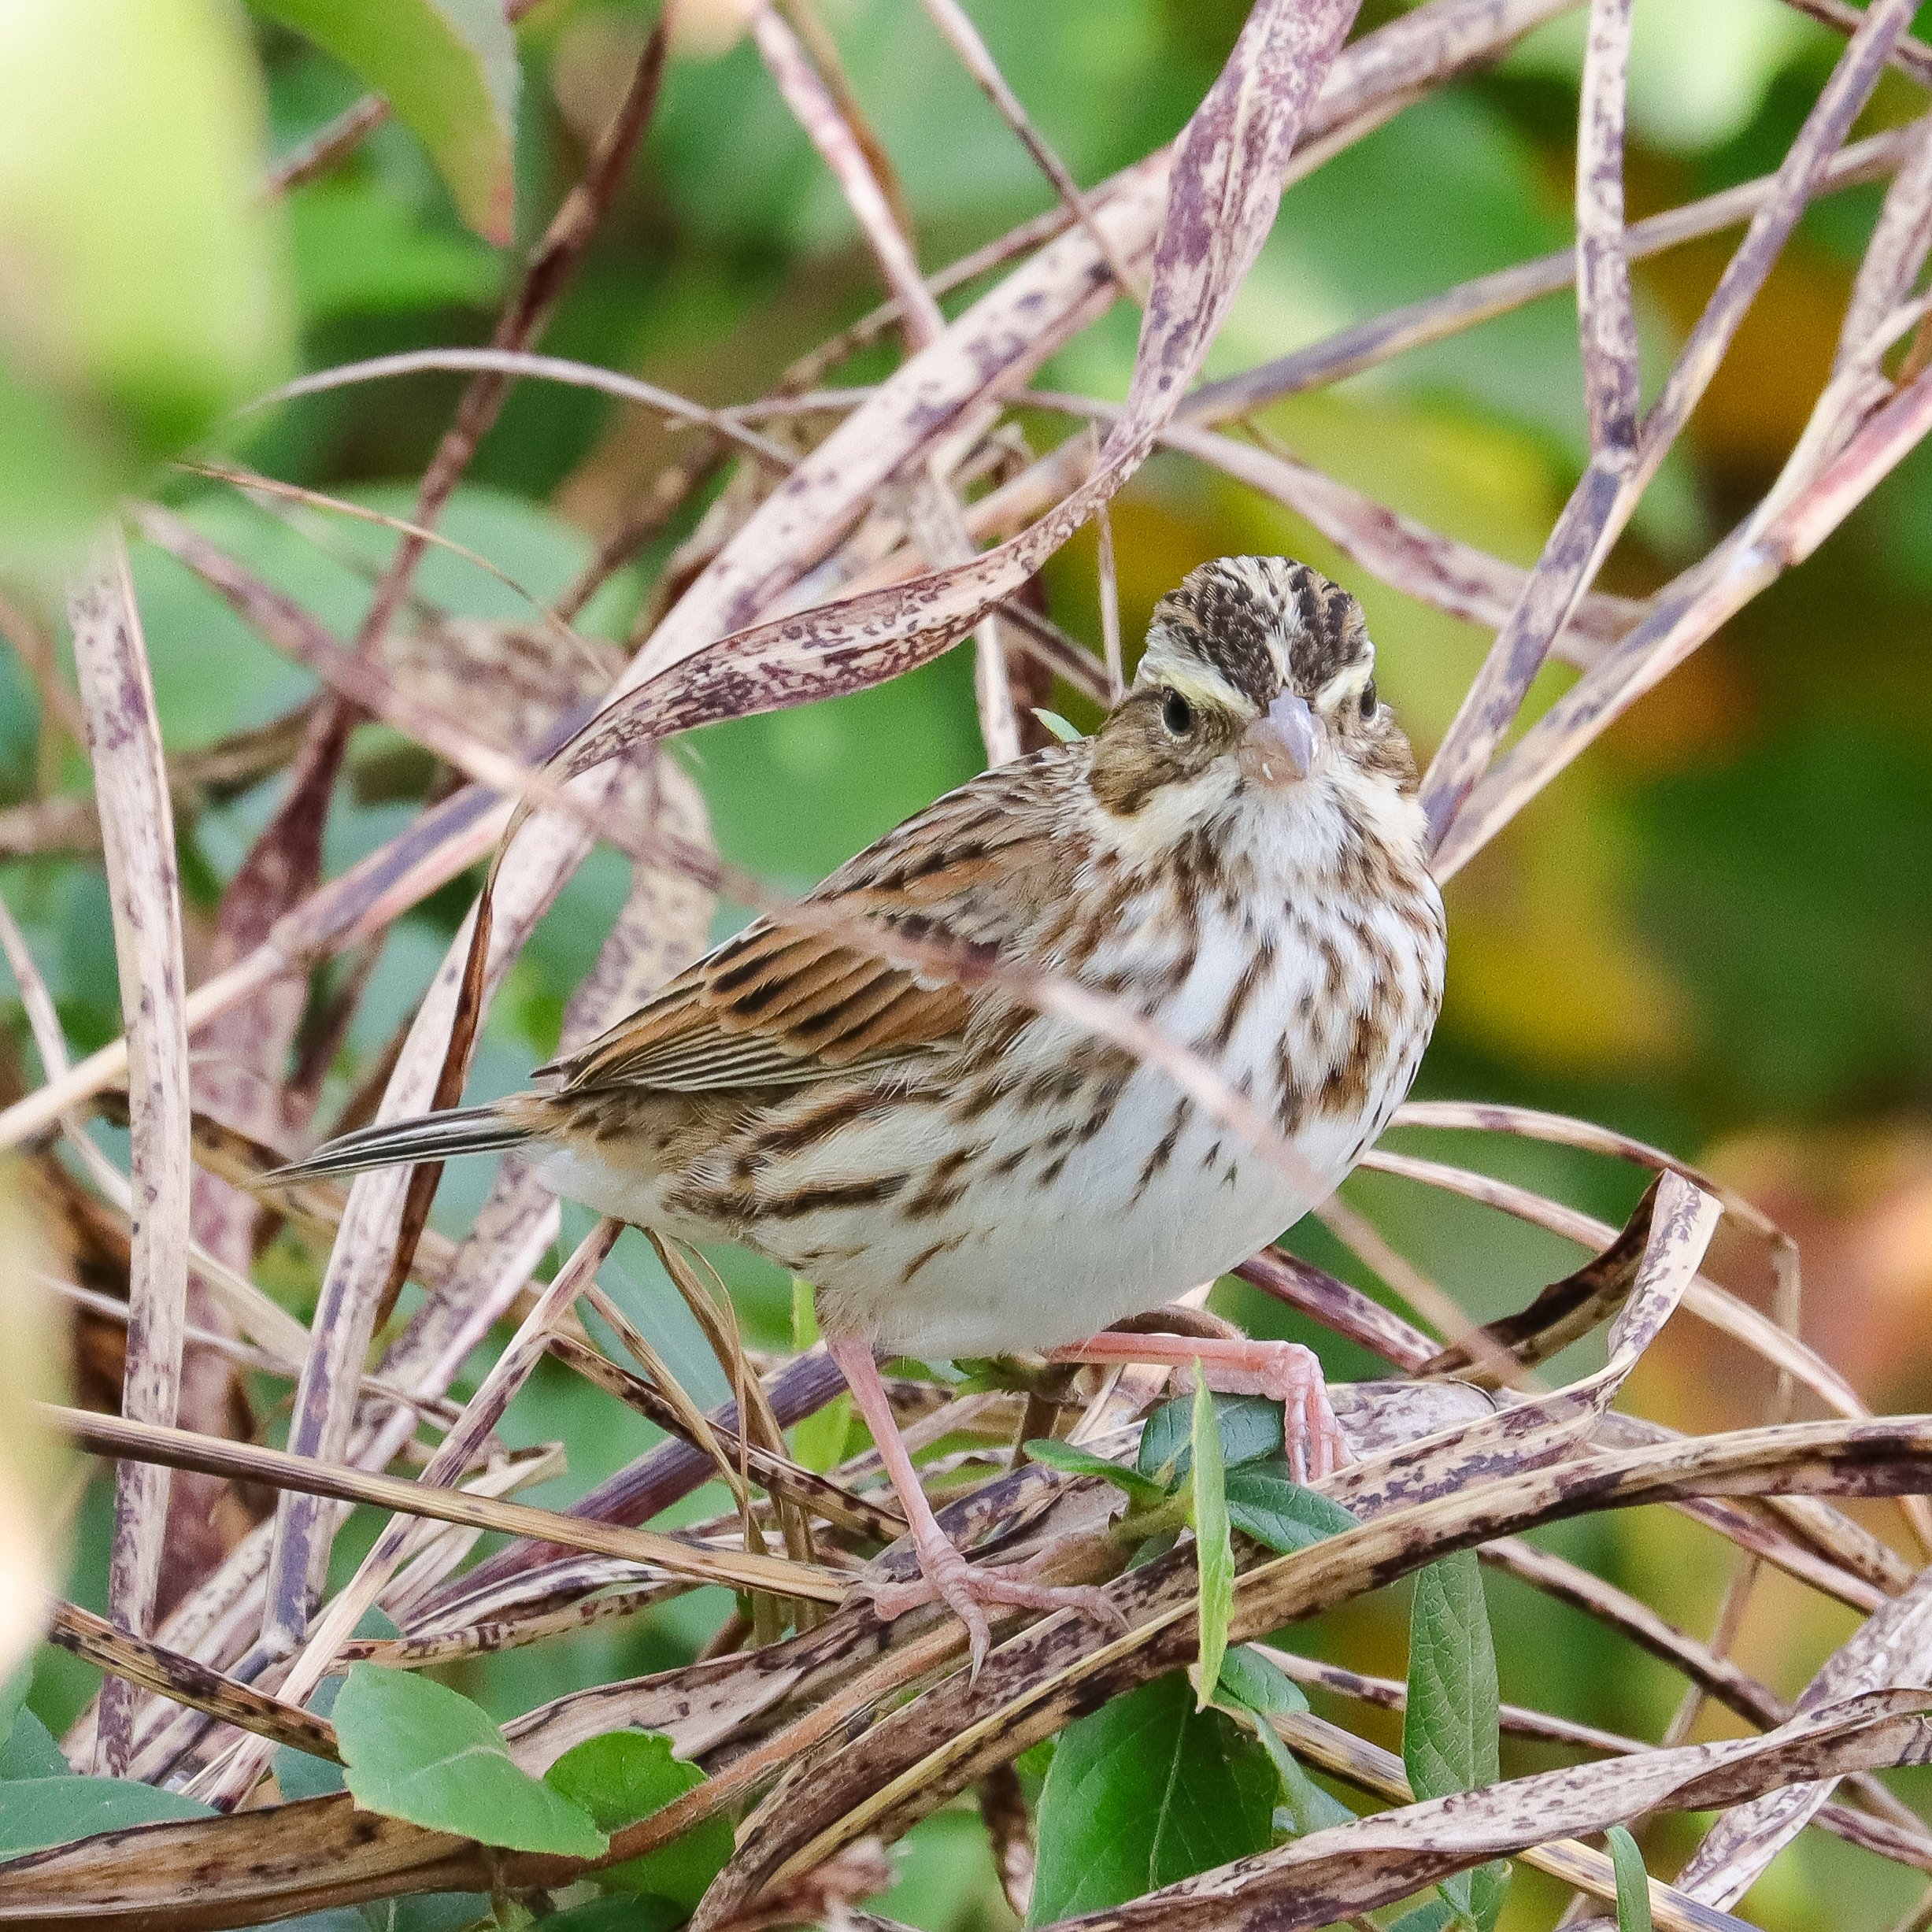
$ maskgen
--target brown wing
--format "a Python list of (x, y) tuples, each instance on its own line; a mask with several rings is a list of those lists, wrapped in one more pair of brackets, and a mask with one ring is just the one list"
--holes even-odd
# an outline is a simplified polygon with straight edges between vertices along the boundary
[(903, 953), (894, 960), (893, 937), (923, 944), (1009, 949), (1057, 899), (1067, 850), (1049, 835), (1086, 754), (1079, 746), (1053, 748), (976, 779), (888, 835), (828, 878), (805, 902), (848, 916), (878, 939), (878, 952), (847, 934), (761, 918), (672, 979), (641, 1009), (575, 1054), (545, 1069), (575, 1092), (620, 1084), (683, 1092), (800, 1083), (946, 1050), (961, 1037), (977, 995), (957, 984), (923, 975)]

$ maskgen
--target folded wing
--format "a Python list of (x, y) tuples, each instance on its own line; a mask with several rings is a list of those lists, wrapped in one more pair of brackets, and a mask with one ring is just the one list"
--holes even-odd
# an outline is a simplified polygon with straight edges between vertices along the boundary
[(626, 1085), (679, 1093), (800, 1083), (943, 1053), (958, 1043), (983, 994), (947, 977), (921, 949), (989, 961), (1013, 946), (1056, 898), (1057, 874), (1066, 867), (1064, 844), (1039, 836), (1042, 816), (1068, 777), (1069, 754), (1057, 749), (977, 779), (901, 827), (829, 878), (805, 902), (824, 921), (759, 920), (673, 979), (642, 1009), (575, 1054), (542, 1070), (572, 1093)]

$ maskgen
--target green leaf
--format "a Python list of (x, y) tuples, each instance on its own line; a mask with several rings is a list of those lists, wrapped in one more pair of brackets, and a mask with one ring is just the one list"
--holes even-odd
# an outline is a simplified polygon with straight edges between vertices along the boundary
[[(346, 1788), (346, 1778), (342, 1765), (285, 1745), (277, 1746), (273, 1761), (276, 1783), (285, 1801), (298, 1801), (337, 1793)], [(401, 1635), (399, 1628), (386, 1612), (372, 1604), (360, 1616), (352, 1633), (357, 1638), (394, 1638)], [(318, 1716), (331, 1717), (346, 1679), (342, 1675), (325, 1677), (308, 1701), (307, 1708)]]
[[(1440, 1560), (1418, 1573), (1412, 1609), (1408, 1704), (1405, 1719), (1403, 1755), (1412, 1787), (1419, 1800), (1439, 1797), (1494, 1783), (1499, 1775), (1499, 1693), (1495, 1656), (1478, 1559), (1472, 1550)], [(1508, 1880), (1508, 1866), (1500, 1860), (1445, 1881), (1439, 1889), (1456, 1912), (1486, 1932), (1495, 1923)]]
[(529, 1929), (529, 1932), (668, 1932), (689, 1916), (686, 1909), (662, 1898), (613, 1897), (594, 1900), (541, 1918)]
[(0, 1809), (0, 1858), (9, 1858), (31, 1851), (142, 1823), (211, 1817), (210, 1808), (176, 1793), (131, 1780), (68, 1775), (22, 1780), (8, 1784)]
[(1219, 1675), (1220, 1688), (1226, 1695), (1249, 1708), (1264, 1714), (1302, 1715), (1309, 1710), (1308, 1701), (1299, 1686), (1269, 1659), (1249, 1645), (1234, 1645), (1226, 1653)]
[(1228, 1514), (1234, 1527), (1277, 1551), (1289, 1553), (1357, 1526), (1357, 1519), (1343, 1506), (1322, 1494), (1294, 1482), (1284, 1459), (1270, 1456), (1229, 1469), (1225, 1484)]
[(505, 257), (472, 235), (448, 224), (429, 226), (387, 180), (352, 177), (314, 182), (289, 200), (288, 218), (295, 287), (303, 316), (310, 325), (349, 316), (405, 313), (425, 306), (481, 306), (498, 298), (505, 277)]
[(807, 1279), (795, 1275), (791, 1278), (791, 1312), (794, 1352), (803, 1354), (818, 1342), (821, 1333), (816, 1315), (814, 1286)]
[(1193, 1406), (1192, 1515), (1196, 1539), (1198, 1576), (1197, 1612), (1200, 1703), (1204, 1708), (1211, 1701), (1220, 1678), (1233, 1608), (1234, 1565), (1223, 1485), (1224, 1472), (1220, 1433), (1205, 1377), (1197, 1372)]
[[(546, 1775), (546, 1782), (589, 1815), (602, 1832), (613, 1833), (646, 1817), (705, 1780), (700, 1768), (673, 1756), (673, 1740), (660, 1733), (625, 1730), (588, 1739), (559, 1758)], [(669, 1899), (689, 1912), (731, 1855), (735, 1837), (729, 1819), (718, 1814), (700, 1822), (668, 1844), (596, 1875), (599, 1882), (632, 1892)]]
[(20, 1711), (4, 1745), (0, 1745), (0, 1782), (65, 1777), (71, 1774), (71, 1768), (48, 1728), (31, 1710)]
[(1616, 1874), (1618, 1932), (1654, 1932), (1650, 1908), (1648, 1873), (1641, 1852), (1631, 1834), (1623, 1826), (1612, 1826), (1606, 1834)]
[(444, 1893), (390, 1898), (367, 1904), (359, 1908), (359, 1915), (369, 1932), (461, 1932), (479, 1922), (492, 1923), (490, 1899), (486, 1894)]
[(1354, 1822), (1355, 1813), (1314, 1782), (1268, 1719), (1274, 1714), (1301, 1715), (1309, 1708), (1305, 1693), (1275, 1664), (1249, 1645), (1231, 1648), (1223, 1661), (1219, 1686), (1223, 1698), (1252, 1716), (1253, 1730), (1275, 1767), (1290, 1829), (1298, 1836), (1333, 1825)]
[(1079, 741), (1085, 736), (1078, 728), (1059, 713), (1042, 707), (1032, 707), (1032, 714), (1053, 736), (1064, 743)]
[[(1282, 1405), (1268, 1397), (1217, 1396), (1212, 1398), (1225, 1468), (1231, 1469), (1282, 1450), (1284, 1443)], [(1139, 1473), (1170, 1487), (1188, 1473), (1192, 1457), (1193, 1405), (1190, 1397), (1179, 1397), (1157, 1408), (1143, 1427), (1137, 1460)]]
[(511, 1849), (581, 1857), (595, 1856), (606, 1848), (607, 1838), (582, 1808), (512, 1762), (501, 1732), (479, 1707), (446, 1687), (415, 1674), (359, 1664), (352, 1667), (332, 1713), (346, 1770), (348, 1787), (360, 1806), (424, 1827)]
[(1067, 1727), (1056, 1751), (1038, 1807), (1038, 1864), (1029, 1923), (1035, 1926), (1118, 1904), (1229, 1860), (1266, 1849), (1271, 1841), (1277, 1775), (1260, 1744), (1223, 1712), (1197, 1712), (1186, 1676), (1176, 1673), (1155, 1681)]
[(1470, 1917), (1482, 1932), (1491, 1932), (1499, 1919), (1510, 1881), (1511, 1867), (1507, 1860), (1493, 1860), (1463, 1875), (1470, 1882)]
[(1476, 1789), (1496, 1781), (1499, 1773), (1499, 1695), (1496, 1665), (1478, 1559), (1467, 1550), (1434, 1563), (1417, 1574), (1411, 1615), (1408, 1697), (1402, 1753), (1417, 1798), (1431, 1799)]
[(1153, 1508), (1165, 1501), (1167, 1492), (1158, 1484), (1123, 1465), (1112, 1461), (1082, 1447), (1057, 1439), (1030, 1440), (1025, 1445), (1027, 1454), (1034, 1461), (1070, 1474), (1097, 1475), (1120, 1488), (1138, 1508)]
[(852, 1431), (853, 1411), (849, 1393), (842, 1393), (794, 1425), (792, 1438), (794, 1456), (802, 1466), (819, 1474), (827, 1474), (845, 1459)]
[(514, 132), (520, 76), (514, 36), (497, 0), (254, 0), (257, 9), (302, 33), (328, 51), (384, 98), (421, 141), (468, 224), (490, 242), (506, 246), (513, 237)]
[(31, 1683), (34, 1669), (31, 1657), (20, 1664), (10, 1676), (0, 1682), (0, 1745), (3, 1745), (10, 1735), (14, 1723), (24, 1708)]
[(1458, 1915), (1440, 1900), (1432, 1900), (1406, 1914), (1388, 1929), (1388, 1932), (1447, 1932), (1447, 1929), (1457, 1923)]

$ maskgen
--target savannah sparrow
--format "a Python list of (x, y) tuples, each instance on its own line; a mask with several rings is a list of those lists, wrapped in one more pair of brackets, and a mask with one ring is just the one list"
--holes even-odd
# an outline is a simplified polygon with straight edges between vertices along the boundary
[[(1046, 1350), (1067, 1360), (1199, 1362), (1212, 1386), (1283, 1399), (1295, 1469), (1323, 1475), (1345, 1454), (1316, 1360), (1294, 1344), (1103, 1331), (1241, 1262), (1327, 1196), (1379, 1134), (1414, 1076), (1441, 1002), (1445, 939), (1408, 743), (1375, 691), (1373, 648), (1356, 600), (1301, 563), (1245, 557), (1202, 565), (1157, 606), (1134, 687), (1094, 738), (1057, 745), (973, 779), (851, 860), (811, 895), (861, 925), (871, 942), (761, 918), (675, 978), (621, 1025), (543, 1072), (546, 1090), (346, 1135), (294, 1171), (305, 1175), (524, 1146), (559, 1192), (606, 1214), (693, 1241), (737, 1241), (816, 1283), (826, 1339), (879, 1445), (912, 1528), (925, 1580), (885, 1593), (887, 1614), (938, 1594), (968, 1624), (977, 1662), (988, 1638), (983, 1604), (1095, 1606), (1094, 1593), (1049, 1587), (1018, 1570), (972, 1565), (939, 1530), (891, 1419), (874, 1353), (950, 1358)], [(1278, 1127), (1298, 1157), (1291, 1175), (1127, 1050), (986, 986), (961, 986), (894, 954), (894, 939), (975, 949), (1120, 999), (1201, 1057)]]

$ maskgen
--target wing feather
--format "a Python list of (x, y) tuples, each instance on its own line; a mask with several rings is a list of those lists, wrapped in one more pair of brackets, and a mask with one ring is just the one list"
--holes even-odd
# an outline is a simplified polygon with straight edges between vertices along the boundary
[(958, 1042), (982, 994), (922, 973), (912, 959), (892, 957), (894, 934), (916, 942), (1023, 948), (1027, 931), (1060, 901), (1073, 860), (1066, 838), (1051, 837), (1068, 790), (1084, 775), (1085, 747), (1059, 746), (979, 777), (883, 838), (827, 879), (808, 902), (846, 914), (879, 941), (878, 951), (842, 935), (761, 918), (676, 976), (635, 1012), (579, 1051), (542, 1070), (572, 1092), (623, 1085), (687, 1092), (794, 1084), (942, 1053)]

